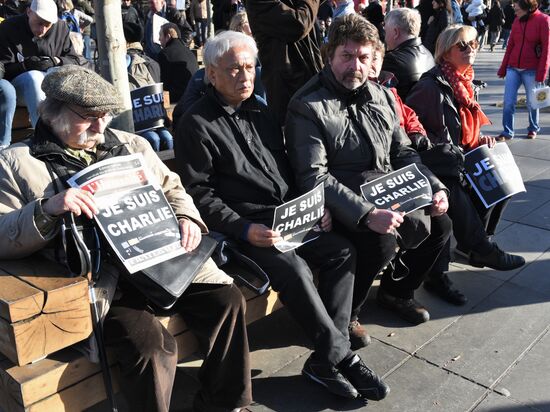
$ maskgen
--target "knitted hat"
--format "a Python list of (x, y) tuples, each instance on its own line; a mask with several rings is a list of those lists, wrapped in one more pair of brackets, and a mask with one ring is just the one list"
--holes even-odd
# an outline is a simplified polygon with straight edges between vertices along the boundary
[(126, 42), (130, 43), (139, 42), (142, 40), (144, 31), (141, 25), (136, 23), (131, 22), (123, 23), (123, 29), (124, 35)]
[(116, 113), (122, 109), (122, 104), (117, 89), (110, 83), (94, 72), (81, 66), (73, 65), (68, 65), (61, 67), (47, 75), (44, 79), (41, 86), (47, 97), (53, 98), (68, 104), (82, 107), (91, 112)]
[(52, 0), (33, 0), (31, 4), (30, 9), (38, 15), (42, 19), (54, 24), (58, 21), (58, 11), (56, 3)]

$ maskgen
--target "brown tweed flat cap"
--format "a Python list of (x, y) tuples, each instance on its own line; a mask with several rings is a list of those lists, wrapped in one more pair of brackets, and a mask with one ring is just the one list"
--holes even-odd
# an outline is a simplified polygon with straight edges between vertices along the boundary
[(117, 91), (113, 85), (91, 70), (75, 65), (67, 65), (49, 73), (44, 79), (41, 86), (47, 97), (53, 98), (71, 105), (79, 106), (91, 112), (116, 113), (120, 111), (122, 107), (121, 100)]

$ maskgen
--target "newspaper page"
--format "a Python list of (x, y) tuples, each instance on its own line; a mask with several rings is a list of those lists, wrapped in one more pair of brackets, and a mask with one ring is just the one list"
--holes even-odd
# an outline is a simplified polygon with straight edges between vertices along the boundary
[(283, 253), (297, 248), (303, 244), (318, 238), (321, 232), (320, 223), (324, 213), (324, 184), (320, 184), (310, 191), (294, 199), (279, 206), (275, 210), (272, 230), (277, 231), (281, 234), (282, 239), (273, 246)]
[(497, 143), (492, 149), (486, 145), (482, 145), (466, 154), (464, 166), (466, 171), (466, 177), (483, 203), (486, 208), (489, 208), (497, 203), (518, 193), (526, 191), (520, 171), (508, 146), (506, 143)]
[(388, 209), (395, 211), (403, 212), (406, 214), (421, 208), (432, 204), (432, 191), (428, 179), (421, 173), (416, 164), (412, 164), (364, 184), (360, 187), (363, 197), (380, 209)]
[(181, 236), (178, 221), (159, 184), (145, 166), (141, 153), (104, 160), (90, 166), (73, 176), (68, 183), (73, 187), (83, 189), (92, 193), (100, 211), (95, 217), (98, 226), (123, 264), (129, 272), (133, 273), (185, 253), (180, 241)]

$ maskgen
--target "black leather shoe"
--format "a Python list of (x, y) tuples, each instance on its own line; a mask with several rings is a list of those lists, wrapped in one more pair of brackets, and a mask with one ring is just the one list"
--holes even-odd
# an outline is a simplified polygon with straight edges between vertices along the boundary
[(371, 369), (367, 367), (361, 358), (356, 353), (351, 359), (345, 360), (338, 365), (340, 371), (349, 381), (355, 388), (363, 398), (374, 400), (382, 400), (389, 394), (390, 390), (389, 386), (384, 383)]
[(510, 254), (502, 251), (494, 242), (492, 251), (485, 255), (483, 255), (471, 250), (469, 262), (471, 266), (478, 267), (488, 267), (496, 270), (505, 271), (512, 270), (520, 267), (525, 264), (525, 260), (522, 256)]
[(415, 300), (411, 298), (411, 299), (397, 297), (387, 294), (380, 289), (379, 290), (377, 296), (377, 301), (379, 305), (395, 313), (405, 320), (414, 324), (420, 324), (428, 321), (430, 318), (429, 312), (419, 303)]
[(305, 363), (302, 372), (302, 374), (317, 383), (325, 387), (329, 391), (335, 394), (343, 397), (356, 399), (359, 395), (359, 393), (343, 374), (334, 366), (328, 363), (315, 360), (312, 354)]
[(367, 332), (366, 328), (360, 324), (359, 320), (351, 321), (348, 327), (350, 344), (351, 344), (351, 350), (355, 351), (361, 348), (365, 347), (371, 343), (371, 339)]
[(430, 292), (436, 295), (442, 299), (454, 305), (459, 306), (466, 304), (468, 300), (467, 297), (458, 290), (453, 288), (453, 282), (449, 279), (447, 274), (443, 273), (436, 277), (432, 277), (424, 282), (424, 288)]

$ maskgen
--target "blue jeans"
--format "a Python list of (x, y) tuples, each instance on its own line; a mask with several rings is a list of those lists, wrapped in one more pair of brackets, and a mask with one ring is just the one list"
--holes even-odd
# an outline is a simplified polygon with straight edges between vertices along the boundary
[(536, 70), (518, 70), (514, 68), (508, 67), (506, 71), (503, 110), (503, 135), (509, 138), (514, 138), (514, 119), (515, 107), (519, 88), (523, 83), (527, 97), (527, 104), (529, 120), (529, 124), (528, 131), (538, 132), (540, 130), (539, 123), (539, 110), (530, 109), (530, 96), (529, 91), (535, 87), (536, 83), (535, 78)]
[(18, 105), (26, 106), (30, 116), (31, 123), (34, 128), (38, 120), (38, 111), (37, 111), (39, 103), (45, 99), (45, 95), (41, 88), (41, 84), (47, 72), (32, 70), (23, 73), (14, 78), (11, 83), (14, 86), (17, 93), (17, 101)]
[(82, 35), (83, 42), (84, 46), (83, 55), (88, 61), (91, 61), (92, 59), (91, 48), (91, 37), (88, 35)]
[(0, 79), (0, 146), (8, 146), (11, 141), (11, 132), (13, 120), (16, 108), (16, 91), (10, 82), (4, 79)]
[(169, 131), (165, 128), (160, 128), (158, 129), (150, 130), (143, 132), (138, 133), (147, 140), (151, 145), (156, 152), (163, 150), (169, 150), (173, 149), (173, 138)]

